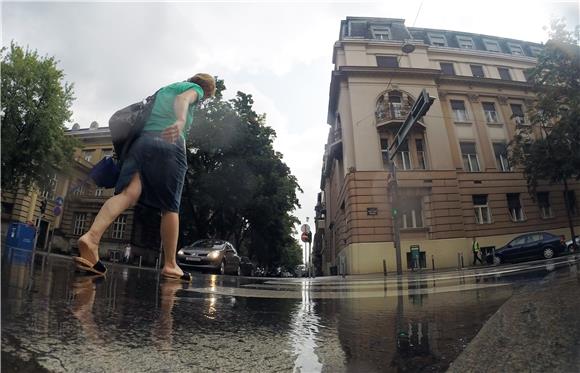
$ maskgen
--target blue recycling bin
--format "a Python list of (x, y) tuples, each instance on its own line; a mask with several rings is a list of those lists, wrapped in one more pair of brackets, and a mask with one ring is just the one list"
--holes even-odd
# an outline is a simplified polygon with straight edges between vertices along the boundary
[(27, 261), (31, 258), (35, 239), (35, 227), (29, 225), (25, 223), (17, 222), (11, 223), (7, 232), (6, 243), (7, 251), (13, 261)]

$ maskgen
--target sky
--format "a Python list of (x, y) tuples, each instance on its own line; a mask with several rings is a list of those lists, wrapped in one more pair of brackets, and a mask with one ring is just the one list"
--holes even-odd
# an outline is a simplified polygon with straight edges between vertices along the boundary
[(72, 107), (73, 113), (69, 129), (76, 121), (84, 129), (94, 121), (105, 127), (109, 118), (116, 110), (150, 95), (163, 85), (186, 79), (198, 72), (206, 72), (225, 80), (226, 87), (225, 98), (232, 98), (238, 90), (250, 94), (255, 99), (254, 108), (259, 113), (266, 113), (267, 125), (275, 129), (277, 136), (273, 147), (284, 155), (283, 160), (292, 170), (304, 192), (299, 194), (301, 208), (294, 213), (300, 220), (313, 226), (314, 208), (320, 187), (322, 160), (329, 127), (326, 122), (333, 46), (339, 35), (340, 21), (352, 16), (403, 18), (407, 26), (435, 28), (484, 34), (544, 43), (548, 37), (546, 28), (553, 17), (564, 18), (569, 26), (579, 24), (578, 1), (511, 0), (461, 1), (448, 0), (362, 1), (219, 1), (140, 2), (1, 2), (2, 45), (7, 46), (12, 41), (57, 59), (67, 82), (74, 83), (75, 100)]

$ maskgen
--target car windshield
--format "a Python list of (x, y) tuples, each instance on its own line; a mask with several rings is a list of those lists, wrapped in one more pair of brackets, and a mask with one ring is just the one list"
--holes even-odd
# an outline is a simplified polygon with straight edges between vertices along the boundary
[(224, 243), (223, 241), (215, 240), (201, 240), (203, 241), (198, 241), (191, 245), (190, 248), (197, 249), (221, 249)]

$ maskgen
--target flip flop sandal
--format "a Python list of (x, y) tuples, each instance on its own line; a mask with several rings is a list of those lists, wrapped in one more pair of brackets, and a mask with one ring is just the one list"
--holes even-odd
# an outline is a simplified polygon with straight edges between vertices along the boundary
[(100, 260), (96, 262), (98, 263), (93, 264), (91, 263), (87, 260), (83, 258), (79, 257), (75, 257), (73, 258), (76, 263), (77, 267), (77, 269), (88, 272), (100, 275), (104, 275), (107, 271), (106, 267), (104, 266)]
[(190, 282), (192, 281), (192, 277), (190, 273), (186, 272), (184, 272), (184, 273), (182, 276), (170, 274), (162, 274), (162, 277), (167, 280), (174, 280), (181, 281)]

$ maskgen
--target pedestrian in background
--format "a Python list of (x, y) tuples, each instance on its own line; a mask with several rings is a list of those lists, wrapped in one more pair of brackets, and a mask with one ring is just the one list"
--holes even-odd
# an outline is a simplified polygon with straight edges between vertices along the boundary
[(170, 84), (157, 92), (150, 116), (146, 122), (141, 134), (132, 144), (124, 161), (115, 190), (115, 195), (106, 201), (100, 210), (88, 232), (78, 239), (80, 256), (75, 259), (78, 268), (85, 271), (104, 275), (106, 269), (99, 259), (98, 247), (102, 236), (105, 231), (120, 214), (138, 202), (161, 211), (161, 239), (164, 252), (164, 265), (161, 273), (163, 277), (187, 281), (191, 281), (191, 274), (183, 272), (176, 262), (176, 255), (179, 227), (179, 209), (183, 185), (187, 168), (185, 144), (185, 138), (192, 123), (195, 109), (202, 99), (215, 95), (216, 85), (214, 78), (207, 74), (197, 74), (186, 81)]
[(476, 261), (479, 261), (480, 264), (484, 264), (483, 263), (479, 255), (480, 251), (480, 247), (479, 243), (476, 238), (477, 237), (473, 237), (472, 246), (473, 255), (474, 257), (473, 262), (473, 266), (477, 265), (476, 264)]

